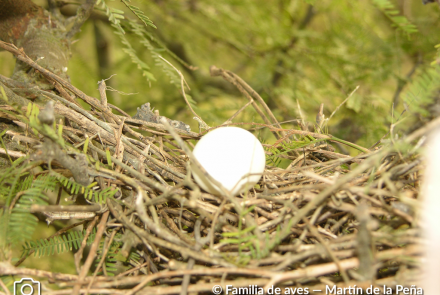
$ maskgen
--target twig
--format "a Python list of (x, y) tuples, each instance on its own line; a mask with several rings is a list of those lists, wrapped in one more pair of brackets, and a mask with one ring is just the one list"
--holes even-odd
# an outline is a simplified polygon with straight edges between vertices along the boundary
[(82, 258), (83, 252), (86, 246), (86, 243), (88, 238), (92, 232), (93, 229), (98, 219), (98, 216), (97, 216), (88, 224), (84, 238), (81, 243), (81, 245), (77, 252), (74, 256), (74, 259), (77, 272), (80, 273), (80, 262)]
[(113, 231), (109, 239), (107, 244), (104, 243), (103, 251), (101, 259), (98, 264), (89, 283), (86, 291), (85, 294), (86, 295), (88, 294), (91, 287), (98, 272), (104, 263), (108, 252), (115, 236), (117, 232), (117, 230), (113, 230)]
[(243, 106), (227, 120), (221, 125), (226, 125), (232, 122), (244, 109), (254, 102), (253, 98), (252, 100), (251, 100)]
[[(246, 90), (241, 83), (237, 80), (235, 76), (222, 69), (215, 66), (211, 66), (210, 68), (210, 72), (211, 76), (221, 76), (226, 80), (235, 86), (236, 86), (239, 91), (251, 102), (253, 106), (256, 111), (267, 125), (271, 125), (272, 123), (270, 121), (263, 112), (258, 106), (252, 98), (251, 96)], [(274, 135), (278, 140), (280, 137), (276, 132), (272, 131)]]
[(86, 2), (79, 7), (77, 11), (77, 14), (74, 19), (73, 24), (71, 28), (66, 34), (66, 39), (70, 40), (74, 35), (80, 31), (80, 29), (84, 23), (89, 17), (94, 7), (96, 0), (86, 0)]
[(189, 89), (190, 89), (184, 78), (183, 74), (175, 67), (173, 65), (160, 55), (156, 55), (160, 58), (173, 68), (179, 75), (181, 80), (181, 91), (186, 103), (188, 106), (191, 112), (206, 126), (208, 126), (198, 114), (194, 111), (189, 102), (186, 96), (185, 90), (184, 87), (184, 82), (188, 88)]
[(330, 121), (330, 120), (333, 116), (339, 109), (342, 105), (346, 103), (351, 96), (357, 91), (360, 86), (358, 85), (348, 96), (340, 105), (338, 105), (336, 109), (335, 109), (327, 120), (327, 122)]
[(96, 256), (96, 254), (102, 236), (105, 229), (106, 223), (109, 216), (110, 211), (107, 211), (102, 215), (100, 223), (98, 224), (98, 228), (93, 242), (90, 249), (89, 254), (79, 274), (77, 283), (75, 285), (72, 291), (72, 295), (79, 295), (81, 286), (84, 282), (83, 281), (87, 274)]

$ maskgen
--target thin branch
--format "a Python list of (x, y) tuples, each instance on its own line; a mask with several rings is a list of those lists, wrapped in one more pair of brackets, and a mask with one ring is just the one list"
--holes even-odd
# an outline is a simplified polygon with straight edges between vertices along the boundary
[(93, 9), (96, 2), (96, 0), (86, 0), (86, 2), (79, 7), (77, 11), (77, 15), (75, 17), (73, 21), (73, 24), (71, 28), (66, 34), (66, 38), (70, 40), (73, 36), (79, 32), (82, 26), (89, 17)]

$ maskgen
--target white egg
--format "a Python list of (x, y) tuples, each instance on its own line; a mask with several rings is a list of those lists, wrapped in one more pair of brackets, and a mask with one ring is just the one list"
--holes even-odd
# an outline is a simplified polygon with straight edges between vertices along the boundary
[[(196, 145), (193, 152), (194, 156), (207, 172), (226, 189), (233, 195), (237, 195), (243, 191), (252, 188), (260, 179), (265, 167), (265, 155), (263, 147), (257, 138), (251, 133), (244, 129), (236, 127), (220, 127), (203, 136)], [(204, 190), (213, 194), (222, 194), (219, 188), (206, 178), (204, 174), (192, 165), (192, 172), (195, 180)]]

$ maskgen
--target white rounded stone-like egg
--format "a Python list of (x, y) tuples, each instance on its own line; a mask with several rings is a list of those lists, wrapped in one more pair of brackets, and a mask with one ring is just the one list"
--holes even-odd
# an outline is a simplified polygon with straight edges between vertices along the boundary
[[(221, 127), (208, 133), (202, 137), (196, 145), (193, 152), (194, 156), (207, 172), (226, 189), (233, 195), (237, 195), (243, 191), (251, 188), (258, 182), (261, 177), (265, 167), (265, 155), (263, 147), (257, 138), (251, 133), (244, 129), (236, 127)], [(213, 194), (222, 195), (221, 191), (217, 186), (207, 179), (203, 173), (197, 169), (192, 165), (192, 173), (195, 180), (204, 190)]]

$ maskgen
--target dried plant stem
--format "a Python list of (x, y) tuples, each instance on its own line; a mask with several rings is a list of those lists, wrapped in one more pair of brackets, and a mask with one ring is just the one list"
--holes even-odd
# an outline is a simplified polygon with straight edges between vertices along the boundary
[(88, 257), (87, 258), (83, 266), (82, 267), (78, 277), (78, 280), (74, 287), (71, 294), (75, 295), (79, 294), (81, 286), (83, 283), (83, 281), (87, 274), (96, 256), (96, 253), (98, 249), (99, 243), (104, 232), (107, 220), (109, 216), (110, 211), (106, 211), (101, 217), (101, 220), (98, 226), (94, 241), (91, 246)]

